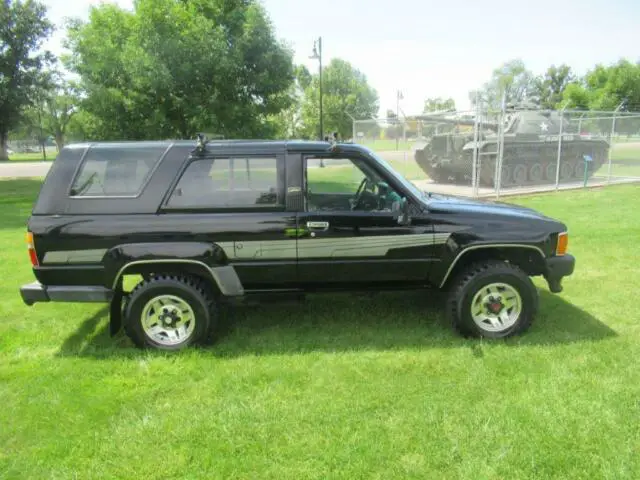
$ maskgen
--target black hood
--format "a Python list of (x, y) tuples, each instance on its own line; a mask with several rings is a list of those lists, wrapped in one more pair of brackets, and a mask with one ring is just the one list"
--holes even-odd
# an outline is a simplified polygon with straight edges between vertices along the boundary
[(447, 195), (432, 193), (426, 195), (427, 203), (429, 210), (436, 212), (464, 213), (472, 215), (476, 214), (481, 215), (496, 215), (512, 217), (519, 217), (523, 219), (533, 219), (546, 220), (554, 223), (558, 223), (557, 221), (540, 213), (533, 209), (509, 203)]

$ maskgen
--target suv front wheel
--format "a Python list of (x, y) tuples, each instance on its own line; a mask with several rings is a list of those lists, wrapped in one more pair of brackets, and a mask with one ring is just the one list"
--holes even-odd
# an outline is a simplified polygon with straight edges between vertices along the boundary
[(163, 350), (179, 350), (194, 344), (203, 344), (208, 340), (210, 332), (214, 325), (214, 302), (211, 295), (198, 280), (183, 276), (156, 274), (138, 284), (130, 294), (124, 310), (124, 327), (129, 338), (139, 347), (151, 347)]
[(454, 328), (464, 336), (495, 338), (504, 338), (522, 333), (529, 328), (537, 312), (538, 304), (538, 291), (528, 275), (516, 265), (499, 261), (486, 261), (470, 265), (453, 281), (447, 304), (447, 313)]

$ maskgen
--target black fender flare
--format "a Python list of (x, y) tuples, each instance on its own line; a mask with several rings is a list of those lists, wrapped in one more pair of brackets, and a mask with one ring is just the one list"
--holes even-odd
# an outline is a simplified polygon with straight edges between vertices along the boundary
[(507, 251), (514, 249), (516, 250), (527, 251), (534, 254), (537, 260), (545, 264), (546, 256), (542, 248), (538, 246), (529, 244), (509, 243), (484, 243), (480, 244), (473, 244), (460, 248), (454, 255), (454, 257), (451, 262), (447, 265), (446, 270), (440, 278), (433, 279), (439, 288), (443, 288), (453, 273), (456, 266), (461, 263), (465, 256), (471, 252), (479, 250), (501, 250), (505, 249)]
[(160, 242), (156, 243), (140, 243), (119, 245), (109, 250), (104, 257), (105, 277), (105, 287), (116, 290), (120, 281), (125, 274), (135, 274), (148, 269), (151, 264), (195, 271), (204, 278), (210, 278), (223, 296), (240, 296), (244, 294), (244, 288), (233, 266), (229, 263), (224, 244), (212, 244), (204, 242)]

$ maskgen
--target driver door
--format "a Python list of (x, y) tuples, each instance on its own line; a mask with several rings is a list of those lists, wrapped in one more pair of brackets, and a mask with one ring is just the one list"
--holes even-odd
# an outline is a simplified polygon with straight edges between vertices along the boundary
[(384, 190), (383, 179), (371, 169), (365, 167), (360, 160), (346, 157), (327, 157), (310, 156), (303, 159), (305, 200), (304, 211), (299, 214), (299, 227), (303, 233), (298, 239), (298, 281), (306, 286), (316, 284), (323, 287), (339, 287), (391, 283), (415, 283), (424, 281), (428, 270), (429, 258), (428, 252), (433, 242), (431, 225), (400, 225), (392, 209), (391, 199), (396, 198), (393, 191)]

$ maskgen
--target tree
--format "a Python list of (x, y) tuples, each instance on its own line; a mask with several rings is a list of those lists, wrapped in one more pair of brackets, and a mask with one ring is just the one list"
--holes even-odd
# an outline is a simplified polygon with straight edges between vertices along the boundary
[(535, 92), (538, 98), (538, 102), (541, 107), (545, 109), (554, 109), (559, 108), (562, 103), (564, 92), (569, 84), (573, 82), (575, 78), (571, 71), (571, 67), (567, 65), (563, 64), (557, 67), (553, 65), (548, 68), (544, 75), (539, 76), (535, 81)]
[[(583, 78), (568, 85), (563, 96), (563, 101), (567, 102), (567, 108), (578, 108), (612, 112), (617, 109), (623, 110), (633, 110), (640, 109), (640, 62), (634, 63), (624, 59), (608, 66), (599, 64), (589, 71)], [(636, 133), (640, 130), (640, 122), (636, 119), (619, 120), (616, 124), (616, 132), (629, 134)], [(603, 119), (596, 122), (601, 132), (605, 133), (611, 130), (612, 120), (608, 119)]]
[(423, 113), (428, 113), (441, 111), (448, 110), (456, 110), (455, 102), (453, 98), (444, 99), (440, 97), (435, 98), (430, 98), (426, 99), (424, 104)]
[(505, 99), (505, 104), (522, 102), (527, 100), (529, 95), (535, 92), (535, 76), (525, 66), (524, 62), (519, 59), (514, 59), (504, 63), (493, 71), (490, 81), (484, 84), (482, 88), (470, 92), (469, 96), (472, 103), (475, 104), (476, 100), (476, 92), (478, 95), (478, 100), (486, 104), (489, 110), (497, 111), (501, 108), (503, 95)]
[(45, 5), (33, 0), (4, 0), (0, 5), (0, 160), (7, 160), (7, 144), (9, 131), (19, 126), (24, 109), (33, 103), (35, 93), (47, 81), (40, 71), (54, 59), (50, 52), (40, 50), (44, 41), (52, 34), (53, 27), (47, 18)]
[(77, 85), (62, 77), (59, 72), (46, 72), (45, 74), (49, 80), (47, 87), (41, 88), (36, 92), (32, 105), (25, 110), (23, 125), (31, 134), (32, 138), (37, 137), (43, 149), (45, 157), (44, 144), (47, 138), (53, 137), (59, 152), (64, 147), (68, 128), (74, 116), (78, 111), (80, 100)]
[(594, 110), (613, 111), (622, 104), (631, 109), (640, 109), (640, 62), (634, 63), (623, 59), (615, 64), (608, 66), (598, 64), (586, 74), (583, 78), (575, 80), (568, 85), (563, 94), (563, 101), (568, 102), (568, 108), (582, 108)]
[(295, 67), (295, 83), (291, 85), (289, 94), (294, 100), (290, 106), (277, 114), (269, 117), (273, 125), (274, 135), (277, 138), (298, 138), (302, 136), (304, 128), (301, 105), (304, 95), (304, 91), (311, 83), (311, 75), (308, 70), (304, 65), (299, 65)]
[(562, 103), (565, 107), (570, 109), (589, 110), (591, 102), (590, 93), (580, 81), (575, 81), (567, 85), (563, 92)]
[(69, 24), (67, 47), (73, 52), (64, 61), (69, 69), (79, 75), (85, 98), (81, 107), (97, 121), (97, 130), (103, 138), (117, 139), (192, 138), (198, 132), (211, 132), (230, 137), (268, 137), (274, 134), (273, 117), (293, 104), (290, 88), (295, 78), (291, 50), (275, 38), (272, 26), (262, 6), (255, 0), (138, 0), (132, 12), (107, 3), (91, 8), (88, 22), (76, 20)]
[[(379, 107), (379, 99), (376, 90), (368, 84), (366, 76), (347, 61), (340, 59), (332, 59), (328, 66), (323, 69), (323, 121), (326, 132), (338, 132), (341, 138), (350, 138), (353, 130), (353, 121), (349, 115), (356, 119), (373, 117), (377, 114)], [(319, 126), (319, 75), (312, 75), (311, 82), (305, 90), (302, 108), (302, 116), (304, 120), (304, 134), (310, 138), (317, 138)]]
[(312, 80), (312, 76), (307, 67), (303, 65), (296, 66), (296, 79), (298, 87), (303, 91), (311, 85)]

